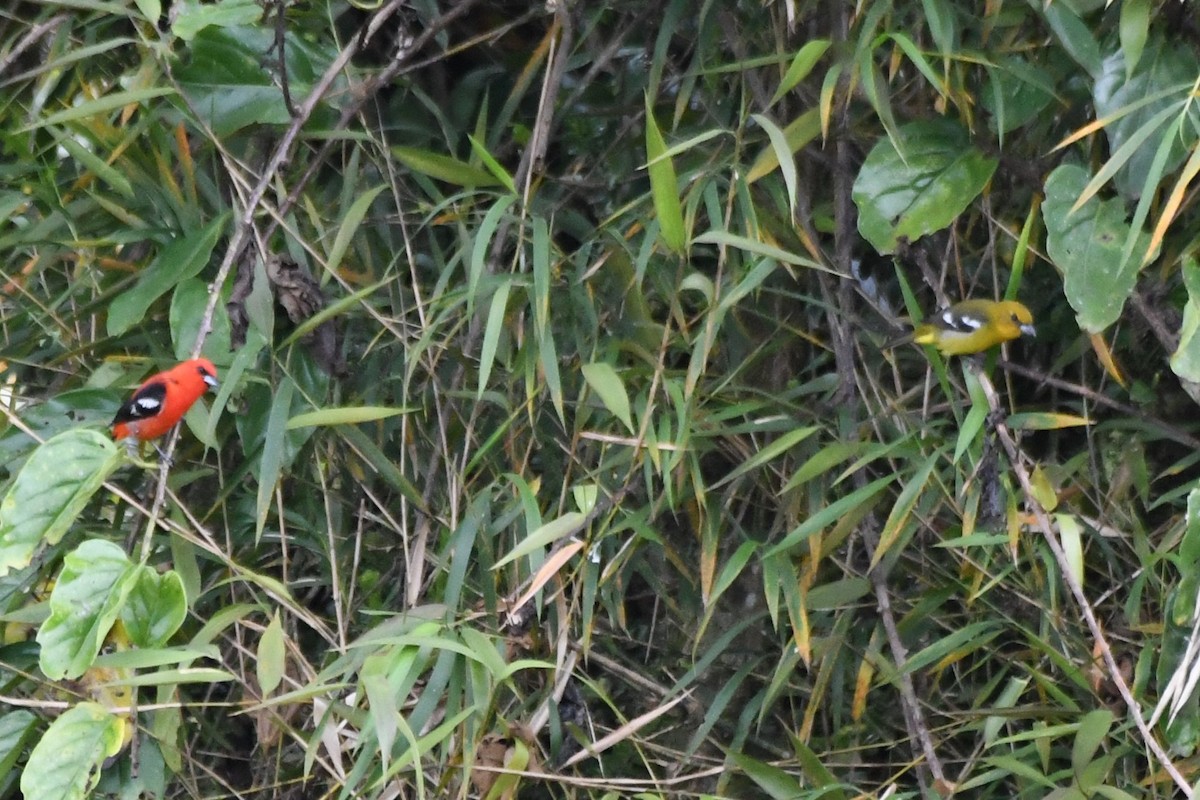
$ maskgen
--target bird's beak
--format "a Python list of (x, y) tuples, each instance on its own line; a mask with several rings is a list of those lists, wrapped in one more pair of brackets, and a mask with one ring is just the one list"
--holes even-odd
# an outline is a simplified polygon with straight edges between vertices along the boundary
[(219, 386), (219, 383), (217, 379), (211, 375), (206, 374), (203, 378), (204, 382), (210, 387), (215, 388)]
[(1021, 334), (1028, 336), (1036, 336), (1036, 331), (1035, 327), (1031, 324), (1022, 324), (1020, 327)]

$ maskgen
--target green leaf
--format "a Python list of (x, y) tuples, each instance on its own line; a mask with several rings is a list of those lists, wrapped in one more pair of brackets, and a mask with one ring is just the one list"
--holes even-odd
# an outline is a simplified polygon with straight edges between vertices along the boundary
[(946, 228), (978, 197), (993, 175), (998, 162), (975, 149), (965, 129), (953, 121), (938, 119), (907, 124), (899, 129), (897, 143), (887, 138), (881, 139), (869, 153), (855, 181), (852, 194), (859, 213), (858, 225), (860, 233), (881, 253), (893, 253), (902, 241), (914, 242), (926, 235)]
[[(253, 25), (259, 22), (263, 15), (263, 7), (255, 0), (220, 0), (214, 3), (197, 0), (174, 0), (172, 7), (171, 33), (186, 41), (192, 41), (201, 30), (211, 26), (224, 27), (236, 27), (246, 25)], [(157, 17), (153, 21), (157, 23)]]
[[(787, 144), (787, 158), (794, 161), (793, 154), (816, 139), (821, 134), (821, 120), (819, 107), (804, 112), (783, 129), (784, 140)], [(760, 152), (746, 174), (746, 184), (752, 184), (776, 169), (780, 162), (780, 153), (772, 140)]]
[(801, 785), (788, 772), (738, 752), (729, 751), (728, 756), (767, 796), (776, 800), (796, 800), (804, 795)]
[(351, 205), (344, 216), (326, 260), (325, 268), (331, 272), (336, 271), (340, 266), (346, 251), (357, 233), (363, 220), (375, 199), (387, 186), (380, 185), (363, 191)]
[(263, 698), (272, 694), (282, 681), (286, 666), (286, 651), (285, 636), (278, 611), (276, 610), (260, 639), (256, 655), (256, 673)]
[(1188, 256), (1183, 259), (1180, 270), (1188, 296), (1183, 311), (1183, 318), (1179, 333), (1179, 345), (1170, 358), (1170, 365), (1175, 374), (1187, 381), (1195, 382), (1200, 381), (1200, 265), (1194, 257)]
[(654, 118), (650, 96), (646, 96), (646, 140), (647, 166), (656, 217), (659, 223), (662, 242), (672, 252), (683, 253), (687, 243), (684, 221), (674, 166), (666, 150), (666, 144)]
[(805, 43), (795, 55), (779, 86), (769, 102), (768, 107), (775, 105), (780, 99), (809, 75), (816, 64), (824, 55), (831, 45), (831, 41), (827, 39), (814, 39)]
[(41, 646), (39, 661), (42, 671), (53, 680), (78, 677), (91, 667), (104, 639), (120, 615), (126, 599), (136, 583), (138, 569), (117, 545), (104, 540), (87, 540), (65, 556), (62, 567), (49, 600), (51, 613), (39, 629), (36, 639)]
[(616, 371), (610, 364), (603, 362), (594, 362), (582, 366), (581, 370), (588, 385), (597, 395), (607, 410), (620, 420), (631, 433), (637, 435), (632, 419), (630, 402), (624, 383)]
[(306, 427), (361, 424), (408, 413), (412, 409), (372, 406), (360, 406), (356, 407), (347, 407), (327, 408), (295, 415), (288, 420), (286, 426), (287, 430)]
[(50, 115), (18, 130), (22, 133), (37, 130), (41, 128), (107, 114), (127, 106), (142, 104), (151, 99), (175, 94), (175, 90), (168, 87), (157, 87), (114, 92), (74, 105), (67, 109)]
[(493, 565), (494, 570), (502, 567), (508, 563), (542, 548), (558, 540), (574, 534), (583, 528), (587, 518), (584, 514), (577, 512), (567, 512), (560, 517), (544, 524), (530, 533), (508, 553)]
[[(169, 325), (174, 346), (175, 357), (181, 361), (189, 359), (199, 335), (205, 309), (210, 298), (209, 283), (198, 278), (190, 278), (179, 282), (172, 294), (169, 316)], [(222, 303), (217, 303), (201, 353), (220, 367), (228, 363), (230, 349), (230, 329), (229, 318)], [(205, 442), (210, 446), (214, 446), (214, 442)]]
[(492, 297), (484, 334), (480, 357), (479, 378), (476, 397), (481, 398), (486, 390), (490, 374), (493, 369), (501, 335), (505, 326), (508, 300), (512, 284), (512, 279), (505, 275)]
[(1127, 78), (1131, 77), (1139, 64), (1148, 37), (1150, 16), (1153, 4), (1148, 0), (1125, 0), (1121, 3), (1119, 25), (1120, 51), (1123, 55)]
[(152, 262), (142, 271), (136, 284), (116, 297), (109, 306), (107, 328), (109, 336), (117, 336), (144, 322), (145, 316), (153, 302), (182, 282), (199, 274), (207, 264), (217, 241), (224, 232), (230, 214), (226, 213), (220, 215), (203, 228), (190, 232), (166, 245)]
[(285, 459), (285, 428), (291, 408), (295, 385), (291, 378), (284, 377), (277, 388), (273, 396), (263, 438), (262, 454), (258, 476), (258, 488), (256, 506), (255, 542), (260, 541), (268, 515), (273, 504), (275, 490), (281, 475)]
[(1102, 68), (1100, 47), (1087, 24), (1080, 18), (1072, 5), (1068, 3), (1051, 3), (1040, 7), (1048, 24), (1068, 54), (1094, 79), (1099, 76)]
[(139, 648), (159, 648), (164, 646), (181, 626), (186, 618), (188, 607), (182, 579), (178, 573), (172, 570), (161, 573), (147, 566), (139, 566), (137, 572), (137, 578), (121, 612), (121, 621), (132, 643)]
[(391, 153), (405, 165), (414, 171), (444, 182), (459, 186), (471, 188), (501, 185), (501, 181), (485, 170), (480, 169), (451, 156), (418, 148), (399, 146), (392, 146)]
[(473, 152), (483, 163), (485, 167), (500, 183), (509, 193), (516, 195), (517, 191), (512, 175), (496, 160), (479, 139), (472, 135), (467, 135)]
[(1108, 709), (1098, 709), (1084, 715), (1079, 724), (1079, 729), (1073, 743), (1071, 760), (1072, 768), (1077, 774), (1083, 772), (1095, 755), (1097, 750), (1108, 736), (1114, 719), (1112, 711)]
[(53, 544), (59, 541), (103, 483), (122, 464), (123, 454), (109, 437), (96, 430), (67, 430), (40, 445), (21, 469), (0, 505), (0, 575), (27, 566), (36, 550), (42, 543)]
[(1076, 165), (1067, 164), (1054, 169), (1046, 183), (1046, 198), (1042, 210), (1047, 230), (1047, 250), (1054, 263), (1064, 273), (1064, 291), (1077, 316), (1080, 327), (1093, 334), (1102, 331), (1119, 317), (1126, 298), (1132, 293), (1139, 269), (1140, 258), (1149, 246), (1149, 236), (1138, 230), (1131, 256), (1127, 258), (1125, 245), (1131, 234), (1122, 202), (1115, 200), (1102, 201), (1093, 197), (1072, 213), (1072, 209), (1088, 182), (1088, 172)]
[(1076, 518), (1070, 514), (1060, 513), (1053, 516), (1058, 529), (1062, 547), (1064, 551), (1068, 567), (1074, 579), (1081, 587), (1084, 583), (1084, 566), (1082, 537), (1083, 533), (1082, 527)]
[(998, 623), (993, 620), (985, 620), (969, 624), (932, 643), (914, 654), (910, 658), (903, 666), (904, 672), (910, 674), (916, 673), (949, 656), (956, 656), (964, 647), (967, 652), (983, 651), (989, 653), (988, 643), (1003, 632)]
[[(200, 116), (200, 121), (212, 129), (214, 135), (223, 139), (244, 128), (255, 125), (287, 125), (293, 120), (278, 83), (273, 26), (255, 25), (229, 28), (212, 25), (198, 31), (187, 51), (187, 59), (176, 67), (174, 74), (189, 99), (189, 108)], [(284, 50), (291, 94), (294, 99), (305, 97), (315, 80), (332, 64), (336, 50), (292, 32), (286, 32)], [(329, 108), (323, 103), (317, 107), (312, 122), (333, 124), (334, 119)]]
[(1193, 81), (1200, 70), (1200, 59), (1190, 50), (1156, 36), (1146, 55), (1132, 72), (1126, 67), (1126, 54), (1118, 49), (1106, 58), (1093, 90), (1097, 117), (1108, 121), (1103, 128), (1113, 160), (1121, 164), (1115, 175), (1115, 183), (1122, 196), (1131, 199), (1153, 194), (1163, 176), (1173, 174), (1197, 141), (1197, 127), (1200, 123), (1200, 110), (1195, 107), (1191, 93)]
[(25, 800), (84, 800), (96, 785), (104, 760), (119, 753), (123, 743), (124, 724), (118, 717), (96, 702), (81, 702), (53, 721), (31, 753), (21, 777), (21, 790)]
[(31, 712), (19, 708), (0, 716), (0, 781), (5, 781), (19, 758), (24, 755), (26, 742), (37, 724), (38, 720)]

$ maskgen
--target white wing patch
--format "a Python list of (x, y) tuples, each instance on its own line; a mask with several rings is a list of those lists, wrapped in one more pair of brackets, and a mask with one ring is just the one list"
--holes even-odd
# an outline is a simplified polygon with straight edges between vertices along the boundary
[(154, 413), (161, 407), (162, 403), (158, 398), (151, 396), (142, 396), (134, 399), (133, 404), (138, 415), (149, 415)]
[(960, 314), (956, 313), (951, 309), (947, 309), (942, 312), (941, 319), (943, 323), (948, 330), (964, 332), (971, 331), (976, 331), (983, 327), (984, 321), (968, 314)]

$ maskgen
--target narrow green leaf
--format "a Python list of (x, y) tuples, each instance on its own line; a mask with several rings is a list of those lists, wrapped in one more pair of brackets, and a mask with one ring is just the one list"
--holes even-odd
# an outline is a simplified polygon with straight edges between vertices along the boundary
[(380, 185), (364, 191), (351, 205), (344, 216), (333, 243), (327, 256), (325, 267), (330, 271), (336, 271), (340, 265), (347, 249), (355, 236), (373, 201), (388, 186)]
[(517, 195), (517, 190), (512, 176), (488, 151), (483, 143), (474, 135), (468, 134), (468, 139), (475, 154), (481, 160), (485, 167), (501, 184), (510, 194)]
[(831, 41), (827, 39), (817, 39), (806, 42), (795, 55), (779, 86), (767, 106), (772, 106), (776, 103), (810, 74), (813, 68), (830, 47)]
[(486, 390), (498, 347), (501, 333), (504, 329), (507, 305), (512, 282), (511, 277), (505, 276), (493, 295), (486, 324), (480, 358), (479, 382), (476, 397), (481, 398)]
[(265, 698), (271, 695), (280, 684), (286, 668), (286, 651), (285, 636), (279, 614), (277, 609), (260, 638), (255, 661), (256, 672), (262, 697)]
[(761, 449), (748, 459), (740, 464), (727, 475), (713, 484), (709, 489), (715, 489), (773, 461), (820, 429), (815, 426), (808, 426), (795, 429), (781, 436)]
[(560, 539), (573, 535), (582, 529), (587, 519), (584, 514), (577, 512), (567, 512), (559, 518), (549, 521), (530, 533), (508, 553), (493, 565), (494, 570), (502, 567), (510, 562), (523, 557)]
[(295, 389), (295, 384), (290, 377), (284, 377), (273, 394), (272, 404), (264, 434), (263, 445), (258, 480), (256, 512), (255, 543), (260, 541), (274, 498), (275, 489), (281, 474), (286, 449), (285, 436), (286, 424), (292, 403), (292, 399)]
[(326, 408), (315, 411), (298, 414), (290, 418), (285, 426), (287, 430), (304, 427), (348, 425), (375, 421), (411, 412), (410, 408), (400, 408), (373, 406), (359, 406), (357, 407), (346, 407)]
[(666, 144), (655, 120), (649, 94), (646, 100), (646, 132), (647, 166), (656, 216), (659, 223), (663, 243), (671, 252), (684, 253), (687, 240), (675, 169), (671, 160), (666, 154)]
[(22, 133), (38, 130), (43, 127), (55, 125), (104, 114), (135, 104), (141, 104), (156, 98), (175, 94), (175, 89), (168, 87), (156, 87), (114, 92), (55, 113), (22, 128), (17, 132)]
[(617, 372), (610, 364), (603, 362), (594, 362), (582, 366), (582, 373), (588, 385), (597, 395), (607, 410), (620, 420), (632, 434), (636, 434), (636, 429), (633, 423), (629, 398), (624, 383)]
[(485, 170), (480, 169), (450, 156), (418, 148), (395, 146), (390, 150), (397, 159), (414, 171), (442, 181), (467, 188), (499, 185), (501, 181)]

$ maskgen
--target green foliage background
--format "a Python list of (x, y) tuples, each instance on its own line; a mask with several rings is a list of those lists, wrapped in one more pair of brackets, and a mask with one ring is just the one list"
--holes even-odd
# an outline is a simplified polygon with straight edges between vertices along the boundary
[[(5, 429), (0, 435), (0, 607), (8, 624), (1, 654), (0, 787), (35, 798), (143, 791), (152, 796), (439, 797), (752, 797), (965, 796), (985, 798), (1190, 796), (1200, 731), (1192, 625), (1200, 587), (1196, 417), (1200, 371), (1195, 175), (1200, 172), (1199, 33), (1191, 5), (1178, 2), (878, 2), (404, 3), (45, 0), (0, 9), (0, 358)], [(145, 376), (201, 351), (218, 365), (223, 386), (196, 408), (160, 466), (135, 466), (97, 432)], [(912, 318), (959, 298), (1007, 296), (1032, 308), (1039, 334), (986, 358), (946, 362), (931, 351), (880, 348)]]

